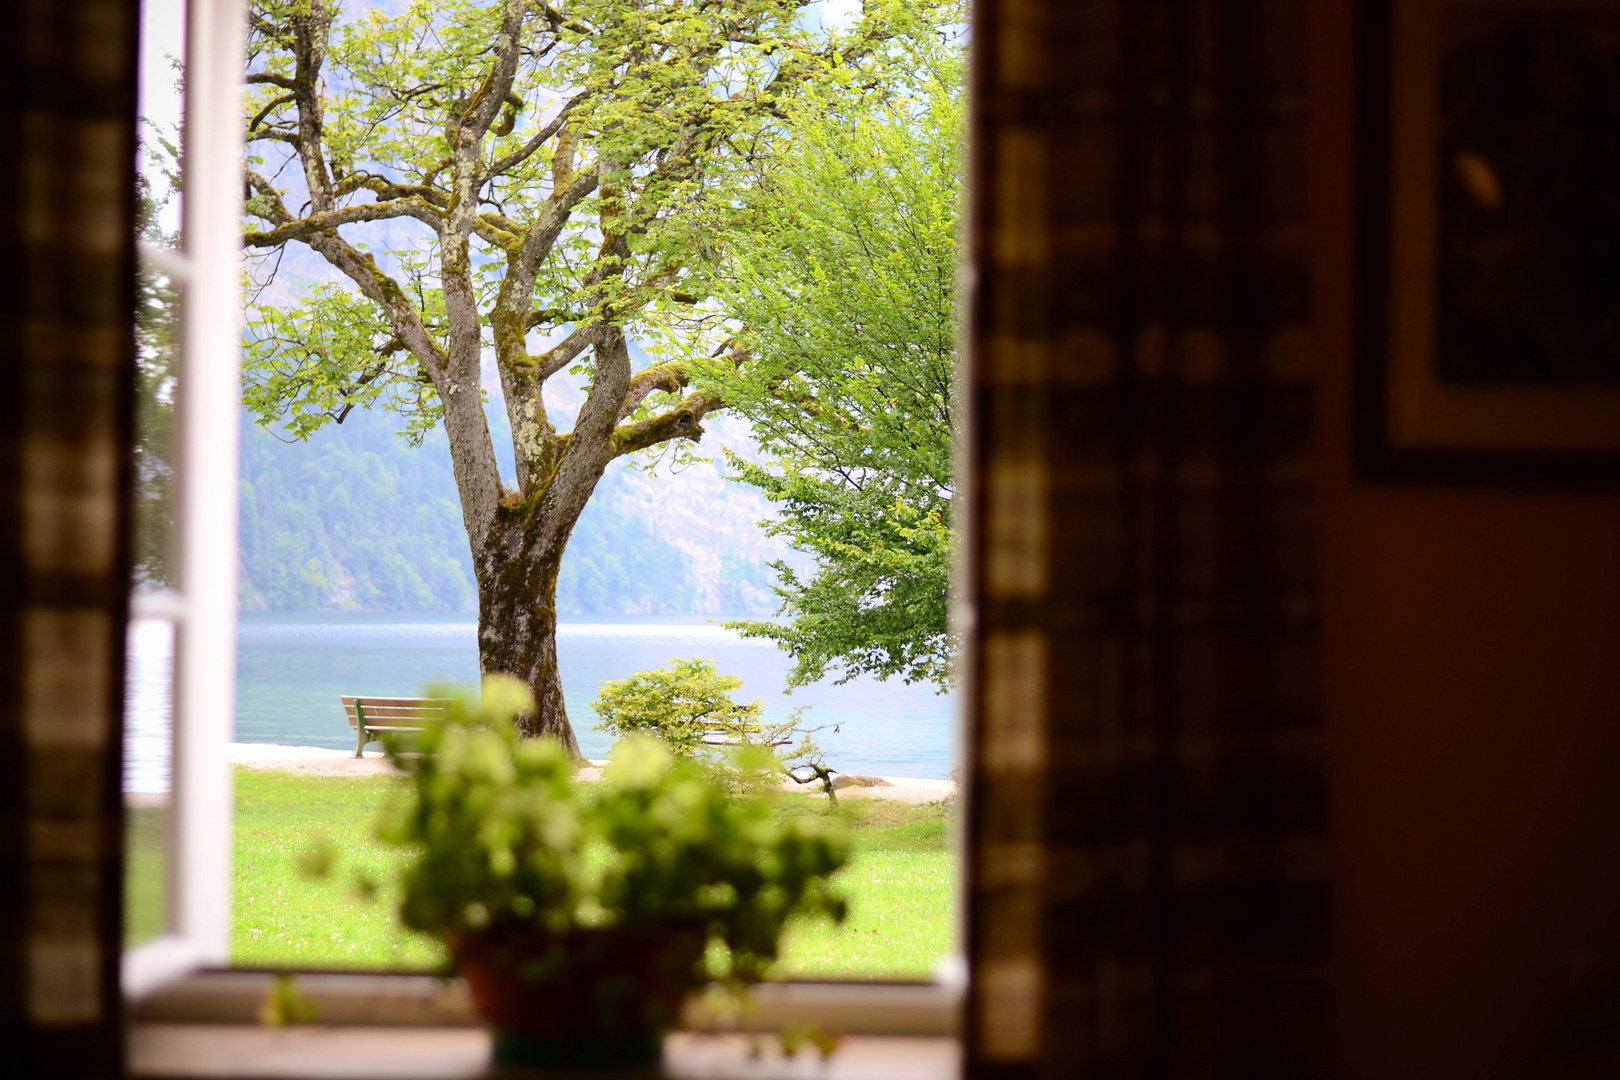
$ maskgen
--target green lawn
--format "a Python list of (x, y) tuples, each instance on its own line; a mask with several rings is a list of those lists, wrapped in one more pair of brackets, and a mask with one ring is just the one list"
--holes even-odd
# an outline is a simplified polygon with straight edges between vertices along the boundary
[[(236, 770), (236, 811), (233, 880), (232, 961), (241, 966), (406, 968), (423, 969), (440, 966), (444, 955), (438, 943), (399, 927), (393, 913), (396, 890), (391, 886), (392, 872), (405, 856), (373, 838), (374, 812), (402, 782), (392, 777), (309, 777), (276, 771)], [(299, 872), (296, 860), (324, 835), (341, 853), (329, 881), (311, 880)], [(360, 871), (385, 883), (372, 901), (359, 896), (351, 883)]]
[[(349, 884), (359, 871), (388, 883), (402, 855), (372, 838), (373, 812), (402, 781), (387, 777), (315, 777), (239, 769), (236, 774), (237, 801), (232, 959), (239, 966), (329, 968), (352, 967), (430, 969), (443, 962), (438, 943), (401, 929), (393, 915), (394, 890), (386, 884), (374, 900), (362, 899)], [(954, 931), (954, 860), (947, 843), (947, 812), (941, 807), (846, 799), (839, 811), (850, 827), (856, 856), (838, 879), (851, 903), (850, 918), (841, 926), (812, 922), (791, 928), (779, 973), (787, 978), (926, 978), (950, 947)], [(324, 834), (341, 852), (330, 882), (311, 881), (298, 873), (297, 858)], [(784, 813), (819, 813), (826, 804), (816, 798), (795, 794)]]
[[(850, 826), (856, 855), (837, 880), (850, 902), (850, 916), (839, 926), (823, 920), (790, 928), (777, 975), (785, 978), (836, 977), (844, 979), (927, 978), (950, 949), (954, 938), (955, 860), (947, 841), (948, 819), (940, 805), (912, 806), (900, 803), (846, 800), (841, 809)], [(808, 796), (794, 795), (813, 806), (819, 803)]]

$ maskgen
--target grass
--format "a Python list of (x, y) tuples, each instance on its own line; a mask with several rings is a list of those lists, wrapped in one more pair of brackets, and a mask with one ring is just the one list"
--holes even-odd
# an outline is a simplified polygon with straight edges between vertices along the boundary
[[(239, 966), (259, 967), (435, 969), (445, 961), (441, 945), (401, 928), (394, 917), (393, 871), (406, 857), (373, 839), (374, 812), (402, 782), (392, 777), (317, 777), (267, 771), (237, 770), (232, 959)], [(954, 930), (954, 860), (947, 841), (948, 815), (942, 806), (844, 800), (837, 813), (847, 822), (855, 854), (838, 881), (850, 903), (850, 917), (840, 926), (810, 920), (790, 928), (777, 974), (789, 978), (926, 978), (951, 946)], [(313, 881), (298, 873), (298, 858), (324, 835), (340, 853), (330, 881)], [(350, 884), (360, 872), (386, 883), (372, 900), (363, 899)], [(826, 805), (818, 799), (797, 795), (782, 813), (821, 813)]]
[[(406, 855), (374, 839), (372, 826), (376, 810), (402, 782), (394, 777), (323, 777), (238, 769), (236, 773), (236, 805), (231, 956), (235, 965), (257, 967), (434, 969), (444, 963), (443, 949), (436, 941), (403, 929), (393, 915), (397, 891), (391, 884), (394, 872)], [(322, 836), (329, 839), (340, 853), (329, 880), (312, 880), (299, 872), (298, 855), (310, 850)], [(359, 872), (385, 883), (372, 900), (364, 899), (351, 884)]]
[(855, 857), (836, 880), (850, 902), (849, 916), (837, 926), (824, 919), (789, 927), (777, 973), (779, 977), (860, 979), (929, 978), (938, 962), (950, 951), (954, 936), (955, 861), (948, 841), (949, 817), (939, 804), (919, 806), (873, 800), (845, 801), (839, 809), (851, 831)]

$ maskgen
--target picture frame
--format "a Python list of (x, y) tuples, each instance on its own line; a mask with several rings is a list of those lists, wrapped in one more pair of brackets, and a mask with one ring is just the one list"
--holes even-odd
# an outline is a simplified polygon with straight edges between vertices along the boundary
[(1357, 193), (1357, 455), (1359, 471), (1369, 479), (1620, 480), (1620, 0), (1373, 0), (1362, 8)]

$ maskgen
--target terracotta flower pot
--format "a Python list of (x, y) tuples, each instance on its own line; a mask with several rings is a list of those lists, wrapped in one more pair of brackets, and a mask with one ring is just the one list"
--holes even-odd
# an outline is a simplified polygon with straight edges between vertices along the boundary
[(474, 1002), (494, 1033), (496, 1065), (601, 1070), (648, 1068), (659, 1062), (663, 1036), (677, 1024), (683, 999), (702, 984), (695, 970), (703, 952), (703, 936), (693, 931), (650, 935), (607, 930), (576, 930), (557, 936), (526, 925), (455, 938), (450, 944), (460, 974), (467, 980)]

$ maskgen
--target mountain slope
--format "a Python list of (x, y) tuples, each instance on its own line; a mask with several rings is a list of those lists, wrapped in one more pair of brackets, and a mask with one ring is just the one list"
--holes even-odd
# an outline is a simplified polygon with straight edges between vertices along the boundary
[[(248, 421), (244, 425), (241, 492), (241, 601), (243, 608), (283, 610), (476, 611), (471, 563), (443, 433), (434, 431), (418, 449), (398, 438), (392, 416), (356, 412), (342, 425), (321, 430), (306, 443), (286, 443)], [(649, 476), (618, 461), (608, 471), (570, 538), (559, 581), (558, 610), (565, 615), (691, 614), (763, 615), (775, 609), (765, 563), (785, 553), (755, 525), (770, 512), (756, 492), (725, 480), (713, 462), (699, 462), (677, 473)], [(495, 446), (511, 452), (503, 417), (491, 415)]]

